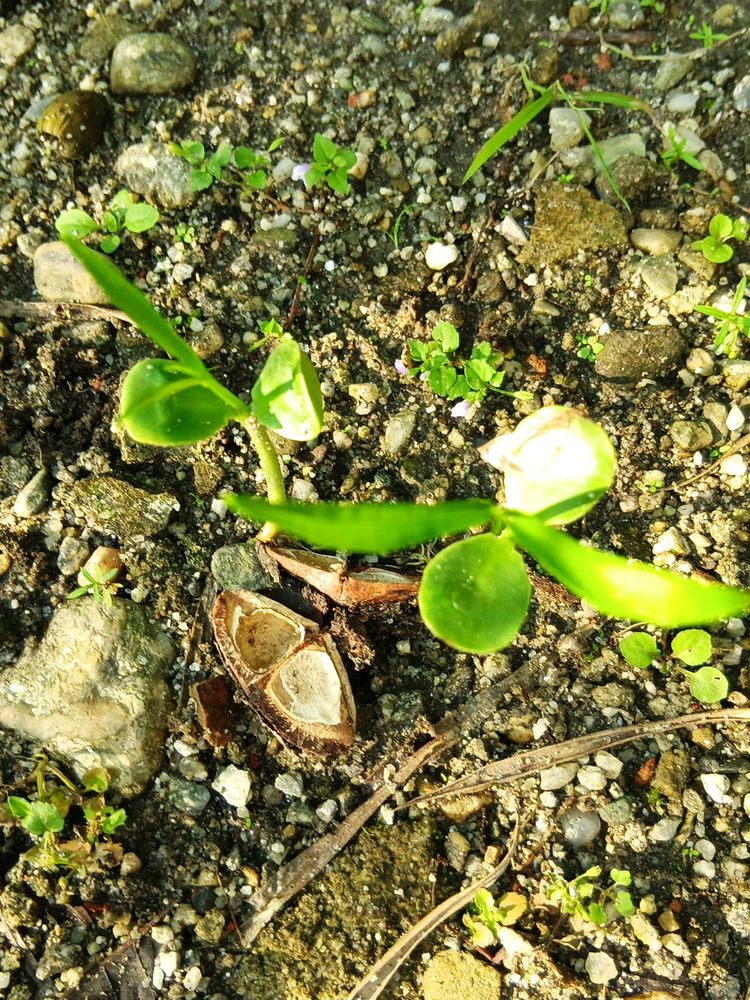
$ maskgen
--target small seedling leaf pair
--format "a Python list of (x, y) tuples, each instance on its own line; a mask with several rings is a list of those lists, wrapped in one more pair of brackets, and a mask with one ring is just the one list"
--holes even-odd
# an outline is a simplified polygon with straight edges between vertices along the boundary
[(52, 803), (40, 801), (31, 802), (21, 797), (9, 796), (7, 800), (8, 807), (12, 815), (20, 820), (25, 829), (34, 836), (41, 837), (47, 832), (56, 833), (62, 831), (64, 824), (64, 819), (60, 812)]
[(742, 311), (748, 279), (744, 275), (738, 284), (729, 310), (723, 310), (714, 306), (704, 305), (699, 305), (695, 307), (697, 311), (716, 320), (716, 335), (713, 347), (717, 354), (725, 354), (733, 358), (737, 352), (737, 342), (740, 335), (750, 336), (750, 315), (745, 315)]
[[(710, 634), (700, 629), (687, 629), (680, 631), (671, 641), (671, 655), (688, 666), (701, 666), (697, 671), (688, 671), (681, 667), (676, 668), (688, 678), (690, 692), (696, 700), (706, 704), (712, 704), (723, 700), (728, 694), (728, 681), (723, 672), (716, 667), (699, 665), (707, 663), (713, 654), (713, 644)], [(651, 634), (643, 632), (633, 632), (623, 637), (618, 644), (621, 654), (629, 664), (640, 669), (647, 669), (659, 658), (660, 652), (655, 639)]]
[(313, 150), (313, 156), (314, 162), (304, 176), (304, 183), (308, 190), (316, 186), (324, 181), (335, 192), (348, 195), (350, 190), (348, 178), (348, 173), (355, 165), (357, 161), (356, 154), (351, 150), (339, 147), (331, 140), (317, 132), (314, 137)]
[(709, 235), (698, 241), (694, 241), (692, 245), (693, 249), (700, 249), (706, 258), (710, 261), (718, 264), (727, 262), (733, 257), (734, 249), (728, 244), (728, 240), (735, 240), (742, 243), (747, 238), (749, 229), (747, 221), (740, 219), (734, 220), (723, 214), (719, 213), (710, 220), (709, 227)]
[(112, 254), (121, 244), (120, 233), (124, 230), (134, 233), (140, 233), (150, 230), (160, 219), (159, 211), (146, 202), (138, 202), (133, 194), (125, 189), (121, 189), (115, 196), (99, 223), (82, 209), (68, 209), (60, 213), (55, 222), (56, 229), (63, 238), (70, 237), (82, 240), (92, 233), (99, 231), (105, 234), (99, 245), (101, 252)]
[(142, 443), (160, 446), (185, 446), (207, 439), (229, 422), (254, 417), (268, 428), (289, 439), (307, 440), (316, 436), (322, 428), (323, 404), (318, 380), (310, 361), (295, 341), (286, 339), (271, 353), (252, 391), (252, 405), (248, 406), (216, 380), (198, 356), (138, 290), (108, 261), (75, 240), (64, 238), (70, 249), (107, 294), (112, 303), (126, 313), (157, 346), (170, 355), (172, 359), (147, 359), (136, 364), (126, 378), (122, 391), (121, 420), (131, 437)]

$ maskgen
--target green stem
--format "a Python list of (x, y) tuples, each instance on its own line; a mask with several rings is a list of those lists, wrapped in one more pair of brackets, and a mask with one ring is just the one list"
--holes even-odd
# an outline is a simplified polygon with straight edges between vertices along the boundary
[[(286, 493), (279, 456), (266, 429), (254, 417), (247, 417), (240, 422), (247, 432), (258, 455), (261, 467), (265, 476), (268, 499), (271, 504), (284, 504), (286, 500)], [(271, 541), (278, 534), (278, 528), (272, 522), (267, 522), (262, 528), (257, 537), (262, 541)]]

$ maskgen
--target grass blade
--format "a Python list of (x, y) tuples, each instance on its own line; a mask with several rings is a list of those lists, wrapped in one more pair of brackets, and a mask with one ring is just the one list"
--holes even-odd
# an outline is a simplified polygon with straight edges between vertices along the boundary
[(555, 93), (554, 88), (549, 88), (538, 98), (528, 103), (508, 122), (490, 137), (477, 154), (463, 177), (462, 184), (466, 183), (494, 154), (517, 135), (523, 127), (540, 114), (551, 102)]

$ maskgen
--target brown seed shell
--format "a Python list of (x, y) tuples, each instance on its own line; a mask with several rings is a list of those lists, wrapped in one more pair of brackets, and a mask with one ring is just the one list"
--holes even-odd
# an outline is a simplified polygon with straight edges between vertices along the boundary
[(320, 632), (317, 625), (274, 601), (249, 591), (225, 591), (217, 597), (212, 614), (215, 640), (223, 661), (248, 702), (272, 731), (283, 740), (310, 753), (331, 754), (343, 752), (353, 744), (356, 719), (355, 703), (344, 665), (330, 636)]
[(45, 108), (38, 121), (38, 133), (50, 135), (58, 139), (63, 153), (67, 158), (74, 159), (85, 155), (97, 146), (109, 117), (109, 104), (103, 96), (94, 91), (75, 90), (62, 93), (53, 99)]

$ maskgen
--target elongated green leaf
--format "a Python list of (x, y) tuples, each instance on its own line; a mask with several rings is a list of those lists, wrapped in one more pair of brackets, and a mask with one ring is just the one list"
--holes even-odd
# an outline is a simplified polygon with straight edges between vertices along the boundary
[(526, 617), (531, 594), (531, 588), (523, 559), (508, 538), (485, 534), (455, 542), (427, 563), (419, 591), (419, 607), (423, 619), (434, 635), (460, 650), (481, 655), (506, 647), (516, 637)]
[(572, 98), (577, 104), (588, 102), (615, 106), (632, 110), (639, 110), (650, 114), (654, 111), (647, 102), (634, 96), (618, 92), (604, 92), (584, 90)]
[(655, 567), (645, 563), (589, 548), (569, 536), (546, 525), (538, 519), (515, 512), (505, 511), (506, 520), (518, 544), (573, 593), (603, 613), (616, 618), (644, 621), (664, 628), (715, 622), (725, 618), (743, 615), (750, 607), (750, 592), (703, 580), (688, 578)]
[(551, 102), (556, 93), (551, 87), (538, 98), (528, 103), (508, 122), (490, 137), (477, 154), (463, 177), (462, 184), (467, 182), (493, 155), (520, 132), (522, 128), (543, 111)]
[(385, 554), (435, 539), (459, 533), (489, 523), (496, 513), (495, 504), (486, 500), (450, 501), (432, 506), (406, 503), (387, 504), (377, 503), (288, 503), (274, 506), (262, 498), (228, 493), (221, 497), (230, 511), (257, 524), (270, 520), (283, 532), (323, 549), (362, 553)]
[(168, 322), (154, 308), (140, 290), (125, 278), (113, 263), (72, 238), (62, 235), (64, 241), (71, 251), (106, 293), (113, 305), (125, 312), (148, 337), (164, 351), (185, 366), (203, 374), (208, 372), (198, 356), (174, 331)]
[(323, 420), (323, 400), (317, 375), (308, 357), (294, 340), (289, 339), (281, 342), (269, 356), (252, 391), (253, 414), (262, 424), (289, 439), (306, 441), (316, 437), (322, 428)]
[(209, 438), (226, 424), (235, 414), (212, 389), (196, 379), (194, 374), (166, 359), (149, 359), (137, 363), (128, 374), (123, 386), (121, 398), (121, 420), (126, 430), (135, 441), (158, 446), (185, 446)]

